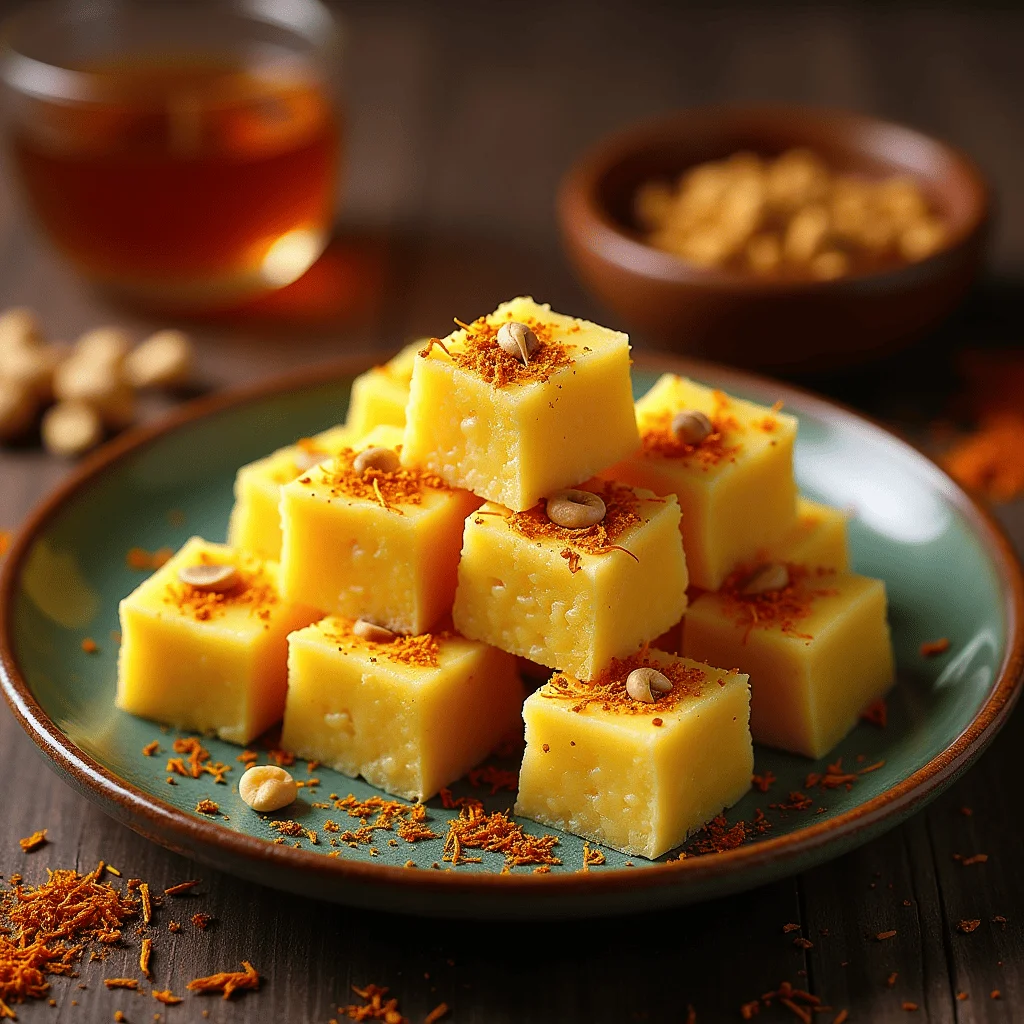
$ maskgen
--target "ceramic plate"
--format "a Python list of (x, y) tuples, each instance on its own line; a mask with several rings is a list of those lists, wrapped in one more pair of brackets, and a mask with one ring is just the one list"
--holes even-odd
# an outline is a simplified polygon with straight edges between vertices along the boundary
[[(826, 765), (757, 747), (756, 772), (776, 778), (766, 793), (755, 789), (729, 815), (729, 822), (750, 821), (760, 808), (771, 826), (733, 850), (678, 859), (678, 850), (654, 863), (604, 850), (605, 862), (583, 871), (583, 842), (558, 833), (559, 864), (543, 875), (521, 866), (502, 874), (502, 855), (484, 852), (479, 863), (444, 863), (442, 838), (409, 844), (382, 830), (371, 845), (330, 844), (324, 820), (359, 826), (342, 811), (313, 807), (331, 795), (368, 797), (378, 792), (362, 782), (316, 767), (320, 783), (284, 815), (320, 836), (315, 846), (304, 836), (277, 844), (268, 820), (246, 809), (232, 785), (216, 785), (210, 775), (167, 785), (166, 758), (175, 735), (114, 709), (117, 604), (143, 577), (125, 563), (128, 548), (176, 547), (192, 534), (224, 540), (235, 468), (277, 447), (344, 420), (351, 378), (365, 366), (351, 364), (283, 380), (259, 390), (197, 403), (155, 428), (123, 438), (102, 450), (31, 516), (5, 563), (0, 591), (3, 688), (17, 718), (63, 777), (117, 819), (157, 842), (231, 873), (326, 900), (419, 913), (464, 916), (575, 916), (679, 905), (754, 886), (836, 856), (891, 827), (933, 798), (975, 759), (1001, 726), (1019, 692), (1022, 672), (1022, 583), (1014, 555), (993, 521), (924, 456), (876, 425), (822, 400), (774, 382), (705, 364), (640, 358), (633, 369), (637, 396), (667, 368), (769, 405), (780, 399), (800, 420), (795, 469), (804, 494), (853, 511), (851, 542), (855, 570), (886, 580), (899, 673), (884, 728), (863, 721), (829, 758), (857, 776), (849, 788), (808, 788), (806, 776)], [(476, 782), (457, 783), (454, 793), (482, 798), (488, 810), (510, 809), (515, 794)], [(207, 739), (212, 758), (234, 765), (231, 782), (239, 776), (238, 747)], [(428, 823), (441, 838), (453, 812), (434, 799), (427, 804)], [(937, 658), (921, 657), (920, 643), (948, 636), (951, 649)], [(194, 810), (204, 796), (217, 802), (223, 814), (211, 820)], [(808, 794), (810, 805), (798, 810), (788, 796), (795, 790)], [(141, 749), (156, 738), (165, 754), (145, 757)], [(86, 636), (100, 645), (92, 655), (81, 649)], [(294, 770), (301, 780), (311, 775), (301, 762)], [(524, 821), (527, 832), (551, 832)]]

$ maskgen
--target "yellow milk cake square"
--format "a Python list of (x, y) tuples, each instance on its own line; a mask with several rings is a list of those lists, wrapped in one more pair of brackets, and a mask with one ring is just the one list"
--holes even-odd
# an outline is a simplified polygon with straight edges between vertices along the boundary
[(628, 458), (600, 473), (603, 477), (622, 481), (663, 494), (676, 494), (682, 510), (682, 530), (692, 583), (714, 591), (735, 567), (754, 558), (759, 551), (779, 541), (795, 525), (797, 492), (793, 474), (793, 447), (797, 429), (795, 418), (667, 373), (635, 406), (642, 443)]
[[(489, 503), (466, 521), (453, 617), (460, 632), (540, 664), (567, 671), (580, 678), (589, 679), (616, 657), (624, 657), (676, 624), (686, 607), (687, 568), (679, 530), (679, 507), (674, 497), (660, 498), (646, 491), (594, 480), (578, 490), (563, 492), (520, 514)], [(560, 525), (574, 516), (583, 517), (576, 526)]]
[(280, 720), (284, 709), (287, 671), (287, 634), (312, 622), (318, 613), (285, 600), (280, 595), (277, 564), (194, 537), (163, 566), (120, 603), (121, 640), (118, 669), (117, 705), (125, 711), (179, 728), (214, 734), (233, 743), (247, 743)]
[(425, 801), (484, 759), (507, 734), (519, 728), (524, 691), (513, 656), (450, 632), (369, 640), (354, 620), (331, 617), (292, 634), (289, 640), (289, 688), (281, 744), (303, 757), (313, 759), (353, 777), (358, 776), (398, 797)]
[(408, 400), (414, 360), (418, 352), (426, 343), (427, 339), (422, 339), (404, 348), (385, 364), (373, 367), (357, 377), (352, 383), (346, 426), (358, 437), (378, 426), (385, 425), (404, 427), (406, 405)]
[(751, 571), (737, 571), (719, 592), (700, 595), (687, 611), (682, 652), (689, 657), (739, 666), (751, 679), (751, 729), (755, 742), (816, 758), (826, 755), (856, 723), (862, 710), (892, 687), (895, 669), (887, 617), (886, 591), (882, 581), (826, 569), (770, 562)]
[(367, 618), (396, 632), (416, 634), (429, 630), (452, 609), (465, 518), (481, 503), (469, 492), (450, 487), (434, 473), (400, 466), (401, 429), (383, 426), (372, 431), (354, 448), (346, 448), (334, 459), (319, 465), (282, 488), (280, 508), (282, 527), (281, 577), (283, 593), (291, 600), (321, 609), (328, 614)]
[(750, 789), (753, 755), (749, 724), (749, 690), (747, 676), (653, 650), (616, 662), (589, 684), (559, 673), (528, 697), (523, 708), (526, 742), (515, 812), (545, 825), (557, 827), (629, 854), (655, 859), (683, 842), (690, 834), (740, 799)]
[(578, 484), (639, 447), (631, 390), (628, 336), (551, 310), (523, 296), (424, 348), (414, 362), (402, 459), (406, 465), (420, 466), (437, 474), (449, 483), (516, 511), (525, 511), (554, 490)]
[(316, 464), (334, 456), (353, 443), (357, 435), (345, 426), (338, 426), (309, 438), (304, 438), (238, 470), (234, 486), (235, 502), (229, 519), (228, 542), (231, 546), (252, 552), (262, 558), (278, 560), (281, 552), (280, 499), (281, 487), (308, 471)]

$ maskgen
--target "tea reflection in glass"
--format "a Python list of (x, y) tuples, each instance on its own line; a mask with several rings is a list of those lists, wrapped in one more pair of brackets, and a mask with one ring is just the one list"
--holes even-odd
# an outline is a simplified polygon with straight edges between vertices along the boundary
[(335, 25), (318, 0), (277, 0), (270, 2), (202, 3), (177, 0), (173, 3), (46, 4), (29, 9), (13, 22), (4, 75), (11, 100), (7, 130), (14, 163), (32, 210), (53, 242), (88, 278), (135, 298), (170, 307), (221, 305), (292, 282), (316, 260), (327, 242), (334, 211), (340, 144), (340, 123), (332, 76), (336, 68)]

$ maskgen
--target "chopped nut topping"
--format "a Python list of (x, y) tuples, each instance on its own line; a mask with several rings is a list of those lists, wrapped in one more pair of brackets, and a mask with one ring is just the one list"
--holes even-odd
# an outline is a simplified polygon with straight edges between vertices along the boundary
[(595, 525), (603, 520), (607, 511), (605, 503), (601, 496), (588, 490), (568, 489), (556, 493), (546, 500), (546, 512), (549, 519), (557, 525), (569, 529), (585, 529)]
[(517, 321), (511, 321), (501, 326), (496, 335), (496, 343), (504, 352), (522, 359), (524, 366), (529, 364), (530, 357), (539, 347), (539, 340), (532, 330), (526, 325)]
[(181, 567), (178, 571), (178, 577), (181, 582), (203, 592), (218, 593), (227, 593), (236, 587), (239, 581), (239, 574), (237, 568), (231, 565), (217, 564), (199, 564)]
[(671, 692), (673, 684), (663, 673), (651, 667), (641, 667), (631, 671), (626, 679), (626, 691), (633, 700), (649, 703), (654, 703), (661, 694)]
[(358, 454), (353, 461), (352, 466), (354, 471), (359, 474), (363, 474), (367, 469), (374, 469), (384, 473), (391, 473), (397, 471), (400, 467), (400, 460), (395, 451), (387, 447), (375, 446), (366, 449)]
[(392, 631), (371, 621), (360, 618), (353, 623), (352, 632), (360, 638), (379, 643), (386, 643), (395, 638), (396, 634)]
[(714, 428), (712, 422), (706, 414), (697, 410), (685, 410), (675, 414), (671, 422), (671, 432), (682, 443), (692, 445), (698, 445), (714, 432)]
[(757, 568), (751, 575), (743, 587), (741, 592), (747, 596), (751, 596), (783, 590), (789, 585), (790, 579), (788, 568), (783, 563), (768, 563)]

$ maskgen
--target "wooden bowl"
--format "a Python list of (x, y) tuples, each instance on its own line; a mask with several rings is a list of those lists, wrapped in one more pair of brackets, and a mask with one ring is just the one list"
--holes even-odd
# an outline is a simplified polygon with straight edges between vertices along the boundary
[[(981, 269), (989, 219), (989, 188), (975, 164), (959, 150), (907, 127), (854, 113), (817, 108), (772, 106), (695, 109), (645, 123), (608, 137), (586, 152), (565, 175), (558, 196), (559, 219), (567, 254), (584, 285), (627, 325), (669, 349), (740, 365), (785, 372), (833, 369), (861, 362), (916, 340), (942, 322), (963, 299)], [(645, 243), (632, 216), (632, 200), (639, 185), (651, 179), (671, 177), (691, 166), (746, 150), (773, 157), (792, 147), (805, 147), (819, 154), (834, 171), (877, 177), (895, 174), (912, 175), (950, 228), (948, 245), (926, 260), (828, 281), (764, 279), (739, 270), (697, 267)]]

